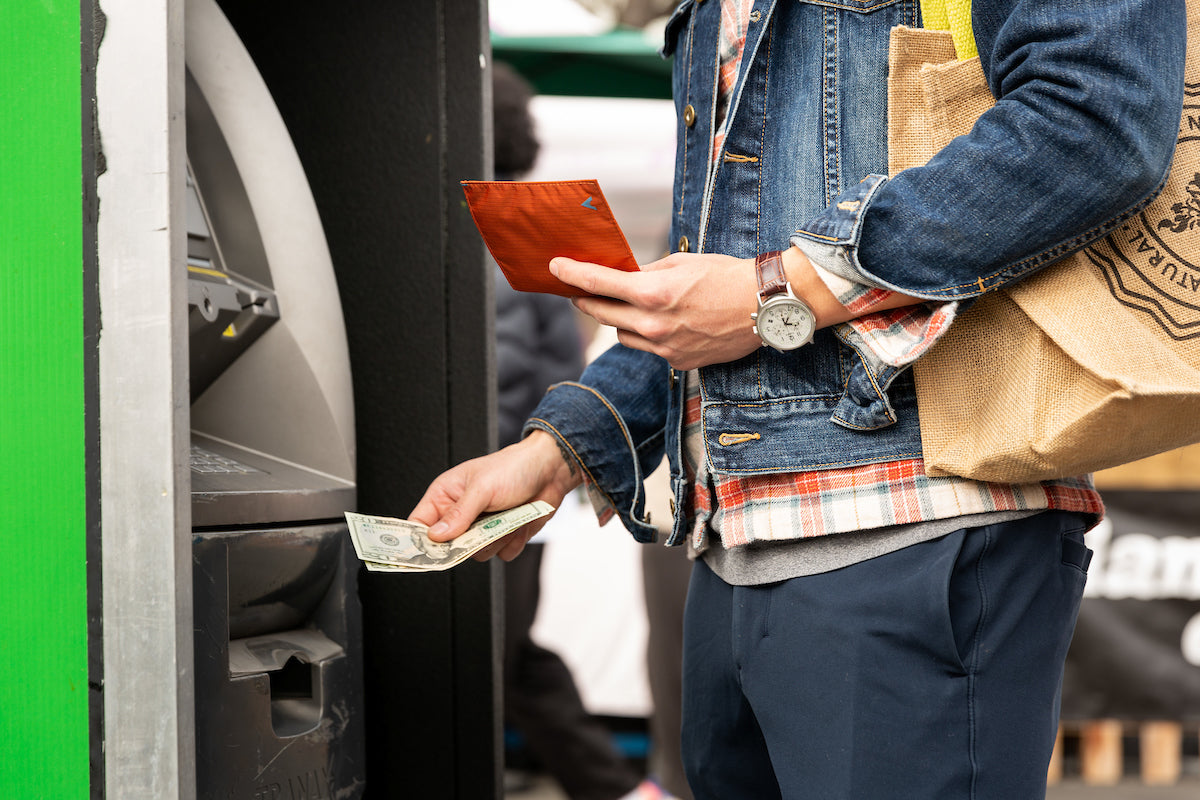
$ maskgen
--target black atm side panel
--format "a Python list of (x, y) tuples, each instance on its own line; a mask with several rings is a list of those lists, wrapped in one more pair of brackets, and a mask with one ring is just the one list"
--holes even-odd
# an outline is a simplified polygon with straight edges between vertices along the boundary
[[(412, 508), (429, 482), (446, 467), (488, 451), (494, 410), (494, 367), (489, 356), (492, 298), (483, 245), (464, 205), (459, 180), (490, 175), (489, 52), (486, 0), (409, 0), (355, 5), (353, 13), (331, 14), (329, 4), (307, 0), (218, 0), (268, 84), (304, 165), (336, 264), (353, 367), (358, 456), (357, 494), (362, 511), (398, 514)], [(500, 670), (500, 564), (470, 562), (447, 572), (393, 580), (396, 576), (361, 573), (369, 797), (474, 800), (503, 796)], [(397, 753), (421, 758), (421, 770), (395, 770)], [(289, 296), (276, 285), (284, 325), (289, 317)]]

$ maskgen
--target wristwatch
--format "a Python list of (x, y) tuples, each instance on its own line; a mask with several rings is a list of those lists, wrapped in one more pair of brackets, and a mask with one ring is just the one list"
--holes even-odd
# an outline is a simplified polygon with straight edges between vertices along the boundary
[(796, 296), (787, 280), (779, 250), (761, 254), (756, 259), (756, 270), (758, 282), (758, 310), (750, 316), (755, 323), (753, 330), (761, 339), (764, 346), (770, 346), (780, 351), (794, 350), (812, 341), (815, 330), (815, 316), (811, 308), (802, 300)]

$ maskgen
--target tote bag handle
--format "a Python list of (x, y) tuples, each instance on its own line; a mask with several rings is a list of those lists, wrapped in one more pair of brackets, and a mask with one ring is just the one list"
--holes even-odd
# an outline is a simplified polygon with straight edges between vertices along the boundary
[(925, 29), (950, 31), (953, 39), (956, 56), (959, 60), (966, 60), (978, 55), (971, 25), (971, 0), (921, 0), (921, 8), (923, 24)]

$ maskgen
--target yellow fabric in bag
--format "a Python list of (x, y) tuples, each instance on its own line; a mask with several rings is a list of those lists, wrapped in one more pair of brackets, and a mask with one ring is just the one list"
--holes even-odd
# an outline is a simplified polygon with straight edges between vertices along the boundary
[(926, 29), (950, 31), (953, 39), (957, 60), (967, 60), (977, 55), (971, 22), (971, 0), (922, 0), (921, 5), (923, 25)]
[[(950, 474), (999, 483), (1026, 483), (1101, 470), (1168, 451), (1172, 473), (1196, 469), (1176, 449), (1200, 441), (1200, 337), (1187, 335), (1200, 328), (1200, 311), (1189, 289), (1175, 279), (1182, 264), (1200, 265), (1200, 238), (1160, 222), (1173, 221), (1192, 196), (1200, 163), (1199, 139), (1188, 136), (1185, 115), (1169, 177), (1160, 194), (1122, 229), (1022, 280), (982, 296), (914, 366), (926, 474)], [(959, 61), (951, 30), (893, 28), (889, 65), (889, 165), (892, 172), (923, 163), (956, 136), (967, 133), (992, 102), (977, 58)], [(1189, 37), (1185, 81), (1189, 87), (1200, 83), (1200, 0), (1187, 0)], [(1141, 480), (1150, 469), (1144, 460), (1134, 468)]]

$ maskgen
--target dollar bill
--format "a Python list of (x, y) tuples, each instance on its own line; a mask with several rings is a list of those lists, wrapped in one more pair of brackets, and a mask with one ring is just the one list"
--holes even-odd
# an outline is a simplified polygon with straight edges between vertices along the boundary
[(447, 542), (436, 542), (429, 538), (426, 526), (409, 520), (345, 512), (353, 545), (358, 556), (370, 571), (391, 572), (440, 571), (457, 565), (488, 545), (527, 524), (553, 512), (554, 508), (543, 501), (536, 501), (512, 509), (479, 517), (461, 536)]

